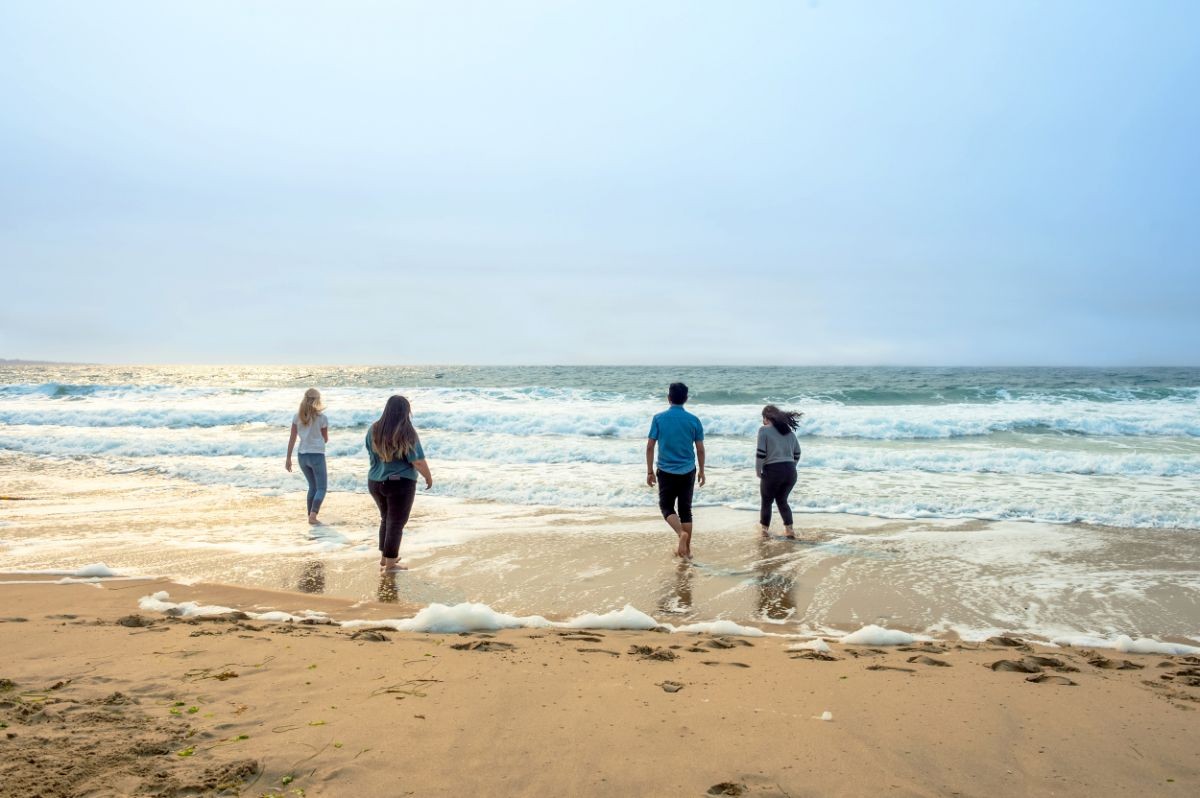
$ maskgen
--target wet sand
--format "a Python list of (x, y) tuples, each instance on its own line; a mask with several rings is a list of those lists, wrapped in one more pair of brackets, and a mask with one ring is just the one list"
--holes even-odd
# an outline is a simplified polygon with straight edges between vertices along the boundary
[[(0, 584), (0, 724), (0, 780), (6, 796), (239, 795), (847, 795), (1188, 795), (1200, 790), (1200, 748), (1195, 733), (1200, 697), (1200, 659), (1010, 645), (1015, 639), (975, 644), (941, 642), (887, 648), (832, 644), (829, 654), (787, 651), (794, 639), (551, 629), (443, 635), (222, 618), (199, 621), (137, 611), (137, 598), (163, 588), (173, 597), (233, 607), (322, 610), (337, 618), (395, 618), (400, 606), (220, 586), (111, 581), (100, 584), (50, 584)], [(992, 670), (1003, 660), (1033, 672)]]
[(1011, 631), (1042, 639), (1076, 634), (1149, 636), (1194, 645), (1200, 628), (1200, 536), (1182, 530), (1139, 530), (979, 520), (885, 519), (845, 515), (797, 515), (797, 526), (807, 541), (759, 540), (755, 512), (712, 506), (696, 508), (695, 563), (683, 567), (671, 555), (675, 540), (656, 512), (649, 491), (646, 508), (582, 509), (472, 502), (419, 492), (401, 552), (412, 570), (394, 582), (381, 582), (375, 574), (377, 513), (367, 495), (336, 492), (327, 499), (320, 528), (305, 523), (302, 494), (267, 495), (247, 488), (202, 486), (156, 474), (78, 475), (70, 462), (0, 455), (6, 493), (22, 501), (0, 501), (0, 570), (60, 569), (68, 572), (101, 561), (120, 572), (412, 605), (477, 601), (507, 613), (557, 618), (619, 609), (627, 603), (670, 623), (723, 618), (785, 632), (851, 631), (869, 623), (955, 638), (976, 638)]

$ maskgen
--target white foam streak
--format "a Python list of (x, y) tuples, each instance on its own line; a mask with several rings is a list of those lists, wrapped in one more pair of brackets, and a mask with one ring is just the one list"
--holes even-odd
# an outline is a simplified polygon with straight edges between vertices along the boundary
[(1057, 637), (1051, 641), (1056, 645), (1078, 647), (1110, 649), (1124, 653), (1172, 655), (1177, 656), (1200, 655), (1200, 647), (1159, 641), (1149, 638), (1140, 637), (1135, 639), (1127, 635), (1120, 634), (1108, 637), (1100, 637), (1081, 635), (1072, 635)]
[[(677, 627), (659, 623), (650, 616), (630, 605), (618, 610), (600, 614), (586, 613), (562, 622), (553, 622), (539, 615), (515, 616), (500, 612), (483, 603), (462, 603), (454, 605), (433, 603), (418, 611), (412, 618), (399, 619), (330, 621), (325, 614), (308, 611), (298, 614), (277, 611), (245, 613), (253, 620), (268, 622), (292, 622), (315, 618), (348, 629), (386, 627), (402, 632), (418, 632), (452, 634), (465, 632), (528, 628), (635, 630), (643, 631), (660, 628), (673, 633), (704, 633), (736, 636), (763, 637), (764, 631), (725, 620), (695, 623)], [(201, 605), (196, 602), (171, 603), (168, 591), (160, 591), (139, 600), (139, 608), (148, 612), (157, 612), (180, 617), (197, 617), (212, 616), (235, 612), (233, 608), (215, 605)]]
[(846, 645), (879, 646), (902, 645), (914, 643), (917, 639), (914, 635), (897, 630), (887, 629), (873, 624), (867, 625), (856, 631), (848, 634), (841, 638), (839, 642)]

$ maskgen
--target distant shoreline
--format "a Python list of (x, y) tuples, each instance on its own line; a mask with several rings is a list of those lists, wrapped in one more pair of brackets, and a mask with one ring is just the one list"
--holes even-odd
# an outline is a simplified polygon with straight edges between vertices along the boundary
[(68, 365), (72, 366), (87, 365), (102, 365), (100, 364), (85, 362), (63, 361), (33, 360), (15, 359), (0, 358), (0, 365)]

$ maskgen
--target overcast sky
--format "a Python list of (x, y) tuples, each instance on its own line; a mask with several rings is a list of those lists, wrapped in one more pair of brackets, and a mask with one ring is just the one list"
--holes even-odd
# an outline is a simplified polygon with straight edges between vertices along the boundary
[(119, 362), (989, 364), (1197, 364), (1200, 359), (1200, 4), (1191, 2), (524, 2), (266, 2), (38, 2), (0, 4), (0, 357)]

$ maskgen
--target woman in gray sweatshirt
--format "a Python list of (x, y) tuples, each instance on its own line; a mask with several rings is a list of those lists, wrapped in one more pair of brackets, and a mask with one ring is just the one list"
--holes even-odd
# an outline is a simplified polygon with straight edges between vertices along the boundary
[(770, 524), (772, 503), (777, 505), (786, 530), (786, 537), (794, 540), (793, 517), (787, 498), (797, 482), (796, 466), (802, 450), (794, 432), (803, 413), (783, 411), (773, 405), (766, 405), (762, 412), (763, 424), (758, 433), (756, 456), (756, 472), (760, 479), (760, 524), (763, 537), (767, 537)]

